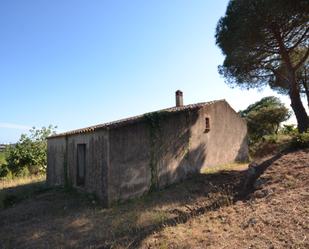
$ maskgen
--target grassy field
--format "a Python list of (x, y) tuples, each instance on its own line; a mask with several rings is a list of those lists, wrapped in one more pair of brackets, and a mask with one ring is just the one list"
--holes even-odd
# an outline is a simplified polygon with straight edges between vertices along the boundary
[(46, 175), (40, 175), (38, 176), (21, 177), (10, 179), (0, 179), (0, 209), (3, 208), (15, 205), (17, 203), (25, 199), (31, 198), (33, 196), (47, 189), (45, 183)]
[[(101, 207), (93, 196), (60, 189), (52, 189), (42, 188), (25, 199), (15, 202), (0, 211), (0, 248), (136, 248), (212, 248), (308, 248), (309, 244), (307, 236), (309, 228), (308, 191), (309, 181), (309, 150), (289, 153), (267, 161), (266, 171), (257, 179), (255, 188), (249, 191), (242, 189), (247, 178), (246, 165), (225, 165), (160, 191), (154, 192), (137, 199), (105, 209)], [(0, 190), (24, 189), (41, 183), (36, 182)], [(239, 195), (245, 191), (245, 196)]]

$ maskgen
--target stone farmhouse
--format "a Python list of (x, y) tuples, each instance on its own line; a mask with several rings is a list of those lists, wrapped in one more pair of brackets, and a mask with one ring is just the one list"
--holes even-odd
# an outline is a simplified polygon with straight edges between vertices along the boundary
[(52, 186), (71, 186), (80, 190), (95, 194), (105, 207), (117, 201), (121, 201), (140, 196), (150, 191), (163, 188), (199, 172), (204, 168), (239, 161), (247, 160), (248, 156), (247, 135), (247, 124), (230, 106), (225, 100), (221, 100), (187, 105), (183, 105), (183, 95), (181, 91), (176, 91), (176, 106), (142, 115), (54, 135), (48, 138), (48, 156), (47, 183)]

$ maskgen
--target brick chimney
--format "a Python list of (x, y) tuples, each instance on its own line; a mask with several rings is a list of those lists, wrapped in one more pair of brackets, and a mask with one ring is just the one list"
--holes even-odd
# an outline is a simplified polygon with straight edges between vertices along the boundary
[(177, 90), (176, 93), (176, 107), (180, 107), (183, 106), (183, 92), (179, 90)]

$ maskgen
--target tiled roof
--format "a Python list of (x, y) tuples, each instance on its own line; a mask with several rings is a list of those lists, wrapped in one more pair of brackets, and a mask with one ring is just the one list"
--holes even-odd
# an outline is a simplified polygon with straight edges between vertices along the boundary
[[(84, 128), (74, 130), (66, 132), (53, 135), (47, 138), (61, 137), (62, 136), (77, 134), (92, 132), (99, 129), (109, 128), (113, 128), (117, 127), (122, 126), (140, 121), (144, 116), (144, 115), (148, 114), (155, 113), (155, 112), (150, 112), (151, 113), (146, 113), (141, 115), (135, 116), (128, 118), (122, 119), (115, 121), (96, 125)], [(157, 111), (156, 112), (168, 112), (173, 113), (188, 110), (197, 109), (207, 105), (210, 105), (219, 102), (226, 101), (222, 99), (223, 100), (218, 100), (207, 102), (205, 102), (194, 104), (185, 105), (180, 107), (173, 107), (164, 109)]]

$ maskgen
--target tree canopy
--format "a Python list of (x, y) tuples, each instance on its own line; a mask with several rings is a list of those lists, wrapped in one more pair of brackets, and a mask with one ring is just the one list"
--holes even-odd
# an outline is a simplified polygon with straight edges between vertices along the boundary
[(269, 97), (265, 97), (251, 105), (250, 105), (244, 110), (240, 112), (241, 116), (247, 120), (249, 137), (251, 141), (255, 141), (261, 138), (266, 135), (270, 135), (276, 133), (277, 133), (281, 123), (285, 121), (290, 117), (291, 113), (278, 98), (271, 96)]
[(299, 74), (303, 69), (309, 55), (309, 51), (308, 47), (309, 41), (309, 0), (230, 0), (225, 15), (219, 20), (216, 31), (216, 43), (221, 49), (225, 57), (223, 64), (219, 67), (219, 71), (226, 79), (228, 84), (245, 88), (259, 88), (269, 85), (273, 85), (279, 82), (284, 82), (291, 100), (291, 105), (298, 121), (298, 127), (300, 131), (305, 131), (309, 126), (309, 119), (300, 98), (300, 87), (297, 78)]
[[(300, 91), (301, 95), (306, 97), (308, 108), (309, 106), (309, 61), (308, 59), (296, 73), (296, 79), (298, 87)], [(280, 72), (273, 82), (271, 80), (270, 83), (270, 87), (275, 91), (280, 94), (287, 95), (289, 94), (289, 83), (286, 79), (286, 68), (284, 65), (280, 65), (279, 69), (277, 70)], [(280, 76), (283, 75), (284, 77)]]

